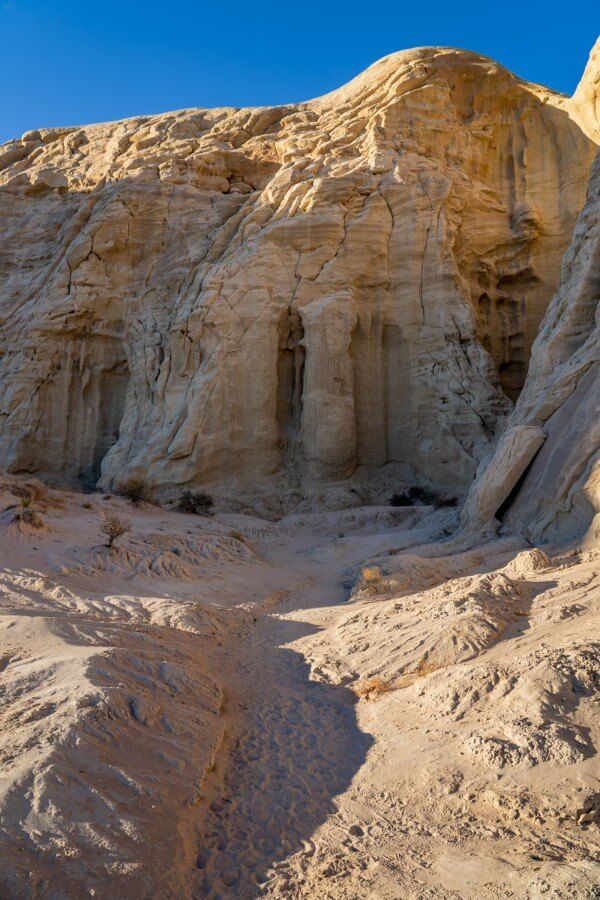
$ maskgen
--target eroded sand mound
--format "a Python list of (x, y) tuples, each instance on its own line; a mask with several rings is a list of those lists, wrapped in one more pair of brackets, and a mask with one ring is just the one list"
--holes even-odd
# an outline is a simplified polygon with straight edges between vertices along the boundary
[[(14, 531), (3, 522), (1, 609), (3, 721), (0, 821), (2, 891), (9, 896), (141, 896), (146, 897), (357, 896), (518, 897), (533, 883), (557, 896), (587, 897), (599, 873), (593, 856), (600, 850), (596, 821), (598, 714), (596, 706), (600, 589), (597, 553), (569, 548), (552, 555), (510, 536), (457, 552), (447, 524), (457, 521), (456, 510), (368, 508), (290, 517), (282, 524), (222, 513), (206, 519), (113, 498), (53, 492), (44, 502), (43, 527), (35, 532)], [(132, 529), (112, 550), (99, 546), (99, 509), (132, 521)], [(15, 479), (5, 480), (4, 507), (13, 505)]]
[[(0, 608), (2, 717), (0, 807), (0, 880), (2, 896), (75, 896), (94, 890), (98, 896), (155, 896), (162, 891), (184, 897), (188, 888), (180, 876), (196, 853), (195, 808), (227, 727), (221, 655), (246, 615), (240, 610), (235, 623), (228, 622), (227, 606), (264, 597), (279, 578), (239, 529), (257, 530), (254, 521), (224, 515), (223, 521), (169, 513), (144, 503), (136, 508), (122, 500), (48, 491), (33, 503), (43, 525), (34, 531), (11, 526), (22, 480), (6, 478), (2, 483)], [(133, 530), (110, 550), (101, 545), (99, 510), (107, 510), (133, 522)]]

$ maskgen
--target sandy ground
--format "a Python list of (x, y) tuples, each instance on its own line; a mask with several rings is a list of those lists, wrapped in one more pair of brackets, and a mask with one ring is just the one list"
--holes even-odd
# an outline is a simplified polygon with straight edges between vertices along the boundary
[[(51, 492), (35, 504), (45, 524), (40, 530), (14, 521), (13, 479), (5, 479), (0, 494), (0, 689), (2, 693), (0, 749), (0, 895), (8, 897), (252, 897), (369, 898), (442, 897), (600, 897), (600, 796), (598, 680), (600, 601), (600, 555), (596, 549), (533, 547), (510, 534), (474, 548), (451, 535), (456, 523), (454, 510), (376, 507), (293, 516), (275, 523), (247, 516), (195, 517), (97, 495)], [(132, 520), (133, 530), (111, 551), (100, 546), (99, 511), (108, 509)]]

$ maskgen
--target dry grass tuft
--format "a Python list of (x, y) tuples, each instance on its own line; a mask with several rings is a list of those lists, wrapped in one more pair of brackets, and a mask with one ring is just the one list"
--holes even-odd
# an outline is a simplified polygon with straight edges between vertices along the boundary
[(37, 500), (46, 506), (50, 493), (46, 485), (37, 479), (29, 479), (25, 481), (14, 481), (6, 486), (11, 493), (20, 500), (17, 504), (12, 505), (9, 509), (15, 509), (11, 522), (37, 529), (43, 528), (45, 523), (34, 505)]
[(23, 524), (36, 529), (40, 529), (44, 527), (44, 522), (38, 512), (27, 503), (25, 503), (15, 512), (13, 521)]
[(48, 499), (49, 492), (47, 486), (37, 479), (29, 479), (28, 481), (16, 482), (10, 485), (10, 489), (11, 493), (20, 498), (22, 506), (28, 506), (35, 501), (44, 501)]
[(377, 675), (370, 678), (359, 681), (353, 687), (354, 692), (361, 698), (368, 698), (372, 696), (379, 696), (394, 690), (394, 686), (392, 682)]
[(381, 569), (377, 566), (366, 566), (362, 568), (362, 579), (365, 584), (373, 584), (381, 582), (382, 578)]
[(361, 577), (358, 586), (358, 591), (370, 594), (377, 594), (383, 592), (386, 585), (381, 570), (378, 566), (364, 566), (361, 571)]
[(235, 530), (228, 530), (228, 536), (242, 543), (249, 549), (255, 553), (255, 549), (253, 543), (242, 532)]
[(429, 674), (437, 670), (444, 665), (441, 662), (429, 661), (427, 657), (423, 656), (419, 661), (414, 670), (414, 674), (420, 677), (424, 677)]

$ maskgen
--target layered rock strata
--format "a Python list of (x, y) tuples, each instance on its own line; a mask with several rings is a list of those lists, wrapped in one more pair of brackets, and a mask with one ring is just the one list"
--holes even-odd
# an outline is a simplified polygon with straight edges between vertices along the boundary
[(561, 259), (582, 203), (597, 139), (595, 66), (573, 99), (521, 80), (488, 58), (458, 49), (424, 48), (387, 56), (340, 90), (307, 103), (269, 108), (196, 109), (93, 126), (32, 131), (0, 148), (0, 465), (13, 472), (41, 472), (108, 486), (122, 474), (145, 472), (158, 486), (188, 483), (257, 485), (276, 476), (288, 483), (333, 481), (388, 465), (459, 493), (469, 485), (497, 435), (525, 380), (531, 346), (557, 282)]

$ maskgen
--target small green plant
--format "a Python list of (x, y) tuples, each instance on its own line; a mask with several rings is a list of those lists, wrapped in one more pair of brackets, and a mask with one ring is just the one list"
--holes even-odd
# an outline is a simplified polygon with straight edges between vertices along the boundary
[(145, 478), (132, 476), (121, 480), (116, 484), (116, 493), (129, 500), (134, 504), (142, 502), (152, 502), (154, 495), (153, 487), (148, 482)]
[(214, 504), (213, 498), (208, 494), (201, 490), (194, 491), (187, 489), (182, 492), (177, 507), (178, 511), (207, 516), (212, 514), (212, 508)]
[(100, 516), (100, 531), (109, 538), (105, 545), (110, 550), (113, 546), (115, 540), (123, 535), (132, 531), (132, 524), (129, 520), (123, 519), (115, 515), (102, 513)]

